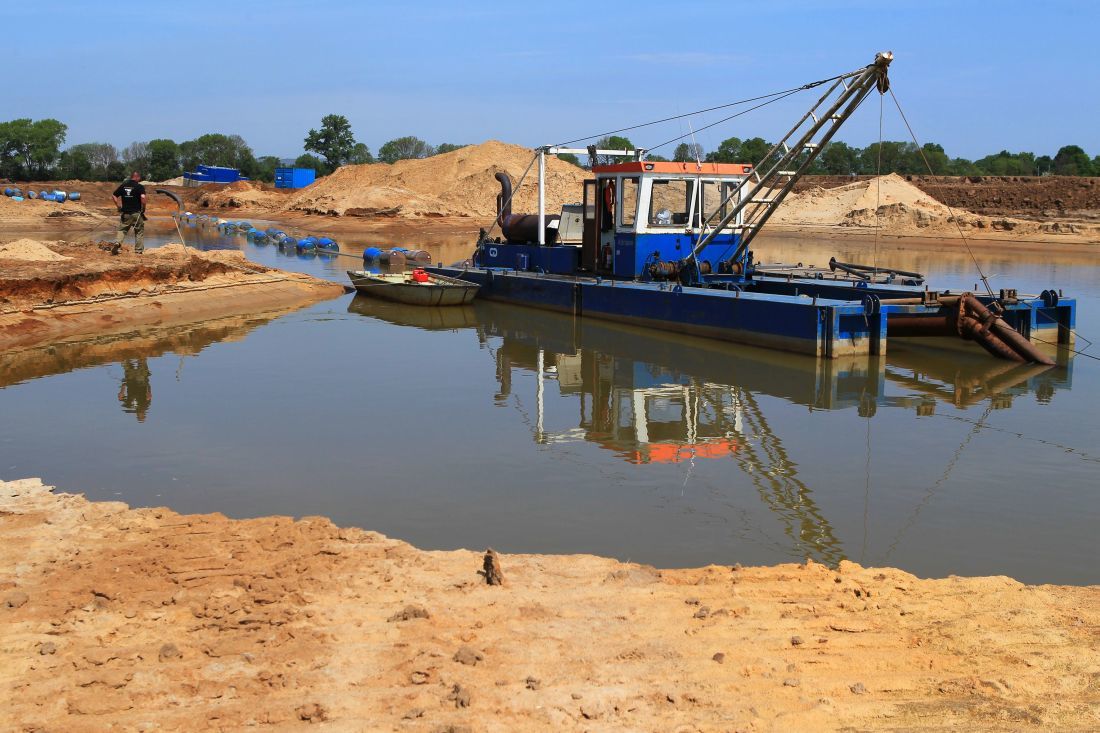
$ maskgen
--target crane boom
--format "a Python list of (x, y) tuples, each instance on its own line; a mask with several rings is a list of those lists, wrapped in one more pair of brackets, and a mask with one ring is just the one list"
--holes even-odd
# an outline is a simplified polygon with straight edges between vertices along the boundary
[[(883, 51), (876, 55), (874, 62), (865, 67), (837, 77), (817, 101), (772, 149), (754, 169), (752, 176), (743, 180), (714, 211), (728, 211), (712, 226), (709, 217), (703, 228), (712, 227), (692, 249), (691, 259), (695, 259), (720, 231), (736, 220), (743, 211), (740, 242), (730, 260), (739, 260), (752, 240), (837, 131), (874, 89), (884, 94), (890, 86), (887, 71), (894, 56), (890, 51)], [(760, 197), (764, 192), (778, 189), (772, 197)], [(735, 200), (736, 204), (727, 210), (726, 206)]]

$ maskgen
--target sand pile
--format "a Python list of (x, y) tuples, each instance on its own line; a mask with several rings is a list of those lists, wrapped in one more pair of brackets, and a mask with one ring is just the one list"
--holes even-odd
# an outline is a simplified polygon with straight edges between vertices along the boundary
[(243, 208), (264, 210), (281, 208), (286, 202), (287, 196), (260, 183), (251, 181), (238, 181), (229, 184), (217, 185), (210, 190), (203, 193), (199, 199), (199, 206), (206, 208)]
[[(400, 161), (394, 164), (374, 164), (345, 166), (294, 196), (288, 207), (303, 212), (347, 216), (387, 216), (409, 218), (432, 216), (466, 216), (489, 220), (495, 215), (496, 197), (501, 189), (493, 177), (496, 172), (505, 171), (517, 182), (534, 155), (530, 149), (497, 141), (490, 141), (429, 158)], [(555, 212), (563, 204), (581, 200), (582, 183), (588, 174), (576, 166), (551, 158), (547, 160), (547, 212)], [(535, 212), (537, 204), (536, 172), (533, 167), (524, 184), (512, 201), (515, 213)]]
[(770, 221), (775, 224), (794, 226), (835, 226), (869, 228), (879, 227), (894, 234), (936, 234), (957, 232), (956, 223), (964, 229), (1058, 233), (1043, 224), (1005, 217), (984, 217), (962, 209), (952, 209), (928, 195), (895, 173), (877, 178), (860, 181), (830, 189), (818, 187), (788, 197)]
[(50, 249), (47, 245), (52, 244), (57, 244), (57, 242), (44, 242), (26, 238), (0, 243), (0, 259), (8, 259), (40, 262), (69, 260), (71, 258), (59, 254)]

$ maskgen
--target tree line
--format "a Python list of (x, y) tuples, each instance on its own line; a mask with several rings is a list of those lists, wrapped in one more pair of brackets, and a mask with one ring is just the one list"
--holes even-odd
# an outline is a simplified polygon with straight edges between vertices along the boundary
[[(861, 148), (837, 141), (828, 143), (807, 170), (808, 175), (872, 175), (880, 173), (951, 175), (1031, 176), (1052, 175), (1077, 176), (1100, 176), (1100, 154), (1092, 158), (1078, 145), (1063, 145), (1054, 156), (1023, 152), (1013, 153), (1006, 150), (972, 161), (961, 157), (951, 158), (940, 144), (926, 143), (919, 147), (913, 142), (884, 141)], [(721, 142), (715, 150), (707, 152), (697, 143), (681, 143), (674, 149), (671, 159), (658, 154), (646, 153), (646, 160), (655, 161), (741, 163), (761, 164), (774, 145), (759, 137), (744, 139), (732, 137)], [(610, 136), (597, 141), (596, 149), (634, 149), (632, 142), (626, 137)], [(596, 155), (594, 160), (590, 155), (586, 166), (603, 165), (622, 160), (611, 156)], [(564, 154), (557, 157), (582, 166), (576, 155)]]
[[(237, 168), (247, 177), (270, 182), (283, 161), (275, 156), (256, 156), (242, 136), (211, 133), (181, 143), (165, 138), (134, 142), (120, 150), (108, 143), (81, 143), (62, 149), (67, 137), (67, 125), (55, 119), (18, 119), (0, 123), (0, 177), (15, 180), (122, 180), (132, 170), (140, 170), (147, 179), (159, 181), (175, 178), (201, 164)], [(1065, 145), (1052, 156), (1004, 150), (973, 161), (959, 157), (951, 158), (940, 144), (885, 141), (862, 148), (839, 142), (829, 143), (806, 172), (819, 175), (860, 175), (881, 173), (920, 174), (953, 175), (1035, 176), (1039, 175), (1100, 176), (1100, 155), (1091, 158), (1079, 145)], [(347, 117), (332, 114), (324, 116), (318, 129), (310, 129), (302, 142), (305, 153), (294, 160), (294, 166), (314, 169), (320, 175), (326, 175), (342, 165), (424, 158), (456, 150), (465, 145), (449, 143), (433, 145), (415, 136), (404, 136), (385, 142), (375, 156), (365, 144), (356, 140)], [(762, 137), (743, 139), (731, 136), (709, 152), (696, 143), (681, 143), (673, 149), (671, 161), (736, 162), (760, 164), (773, 146)], [(635, 149), (628, 137), (610, 136), (596, 142), (597, 149)], [(583, 167), (622, 160), (603, 155), (583, 163), (576, 155), (562, 154), (557, 157)], [(653, 161), (671, 160), (660, 154), (648, 153), (645, 159)]]

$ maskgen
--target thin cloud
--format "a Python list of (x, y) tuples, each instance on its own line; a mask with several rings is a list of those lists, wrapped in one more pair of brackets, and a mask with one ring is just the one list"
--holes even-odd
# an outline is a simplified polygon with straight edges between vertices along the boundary
[(640, 63), (646, 63), (664, 65), (691, 66), (713, 66), (748, 62), (750, 57), (737, 54), (695, 51), (685, 52), (656, 52), (633, 54), (618, 57), (624, 60)]

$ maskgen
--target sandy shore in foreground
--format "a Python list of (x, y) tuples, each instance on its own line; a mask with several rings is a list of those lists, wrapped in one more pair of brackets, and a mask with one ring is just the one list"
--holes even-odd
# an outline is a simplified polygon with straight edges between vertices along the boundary
[(232, 520), (219, 515), (182, 516), (166, 509), (135, 509), (52, 492), (35, 479), (0, 482), (0, 681), (7, 704), (0, 712), (2, 728), (16, 730), (239, 730), (256, 726), (277, 730), (511, 731), (560, 730), (764, 731), (860, 729), (1095, 730), (1100, 724), (1100, 587), (1026, 586), (1005, 577), (923, 580), (898, 570), (810, 564), (754, 568), (718, 566), (687, 570), (661, 570), (590, 556), (502, 555), (504, 586), (486, 585), (480, 551), (427, 552), (369, 531), (338, 528), (325, 518)]

